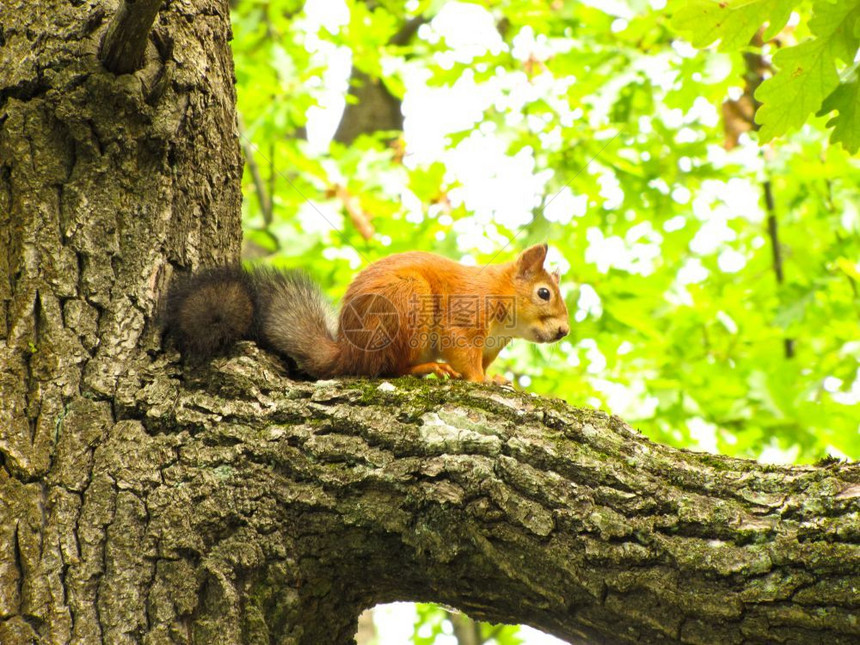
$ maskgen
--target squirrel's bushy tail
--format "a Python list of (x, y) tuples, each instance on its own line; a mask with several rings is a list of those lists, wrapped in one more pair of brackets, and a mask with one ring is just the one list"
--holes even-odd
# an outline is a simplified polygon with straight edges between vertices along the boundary
[(301, 370), (316, 378), (324, 378), (336, 375), (340, 354), (340, 349), (335, 339), (335, 317), (330, 305), (316, 283), (302, 271), (285, 272), (259, 268), (251, 274), (256, 288), (259, 309), (258, 328), (259, 340), (264, 346), (293, 359)]
[(249, 275), (240, 267), (217, 267), (194, 275), (180, 277), (171, 284), (166, 300), (163, 321), (168, 331), (176, 341), (184, 356), (208, 358), (240, 339), (253, 337), (255, 322), (255, 301), (254, 288)]
[(208, 358), (241, 339), (255, 340), (263, 346), (293, 359), (301, 370), (318, 379), (336, 375), (341, 350), (335, 341), (334, 314), (318, 286), (304, 272), (257, 269), (249, 272), (238, 266), (211, 269), (176, 280), (169, 290), (165, 308), (165, 325), (175, 339), (183, 355)]

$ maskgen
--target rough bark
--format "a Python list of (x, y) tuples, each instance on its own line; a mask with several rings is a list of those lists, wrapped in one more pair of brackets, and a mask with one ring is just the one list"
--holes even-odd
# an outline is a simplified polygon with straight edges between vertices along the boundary
[(227, 44), (229, 30), (227, 4), (195, 0), (171, 3), (160, 12), (141, 71), (117, 77), (100, 64), (97, 51), (117, 3), (2, 0), (0, 32), (0, 497), (0, 642), (122, 642), (139, 639), (143, 631), (122, 616), (142, 588), (134, 590), (140, 568), (108, 557), (133, 539), (133, 522), (122, 521), (144, 508), (124, 493), (117, 504), (92, 476), (93, 451), (113, 430), (123, 414), (113, 398), (119, 380), (133, 374), (159, 342), (152, 325), (155, 304), (176, 264), (188, 267), (221, 263), (236, 258), (241, 234), (239, 220), (241, 162), (236, 134), (232, 63)]
[(681, 451), (653, 444), (613, 417), (520, 393), (461, 383), (398, 381), (295, 382), (285, 377), (282, 363), (247, 343), (208, 366), (182, 366), (173, 350), (162, 351), (152, 315), (174, 265), (193, 267), (230, 261), (238, 255), (240, 170), (225, 4), (200, 1), (166, 3), (158, 17), (145, 67), (134, 74), (115, 76), (101, 67), (96, 53), (113, 5), (62, 2), (5, 3), (0, 48), (0, 575), (0, 643), (346, 643), (352, 640), (359, 610), (378, 602), (403, 599), (442, 601), (484, 620), (529, 623), (574, 642), (747, 642), (850, 643), (860, 638), (860, 465), (783, 468)]

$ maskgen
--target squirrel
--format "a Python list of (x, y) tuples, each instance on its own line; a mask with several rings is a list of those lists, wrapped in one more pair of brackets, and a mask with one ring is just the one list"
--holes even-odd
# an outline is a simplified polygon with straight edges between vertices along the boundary
[(338, 322), (320, 289), (304, 272), (266, 269), (246, 270), (238, 266), (215, 268), (175, 281), (168, 291), (164, 314), (167, 331), (175, 340), (184, 357), (209, 358), (238, 340), (249, 339), (295, 362), (301, 371), (317, 379), (348, 375), (397, 377), (407, 375), (461, 378), (469, 381), (507, 383), (503, 378), (486, 376), (487, 368), (512, 337), (545, 344), (559, 340), (570, 332), (568, 311), (559, 289), (559, 273), (545, 270), (546, 243), (527, 248), (514, 261), (480, 267), (464, 265), (428, 252), (397, 253), (373, 263), (356, 275), (343, 298)]

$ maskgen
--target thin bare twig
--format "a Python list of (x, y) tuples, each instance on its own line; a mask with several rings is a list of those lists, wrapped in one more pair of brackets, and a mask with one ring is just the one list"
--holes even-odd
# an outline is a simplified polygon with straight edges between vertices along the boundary
[(273, 211), (272, 200), (270, 195), (266, 188), (254, 155), (254, 150), (250, 144), (250, 140), (246, 135), (246, 130), (241, 115), (238, 115), (238, 123), (241, 145), (255, 187), (266, 230), (269, 228), (273, 220)]
[(332, 188), (329, 192), (331, 196), (335, 197), (341, 201), (352, 223), (361, 236), (366, 240), (371, 239), (376, 231), (370, 219), (370, 215), (362, 208), (359, 198), (348, 191), (346, 187), (336, 184)]
[[(779, 239), (778, 223), (772, 190), (772, 186), (770, 180), (765, 180), (762, 185), (767, 216), (768, 235), (770, 239), (772, 251), (772, 264), (778, 286), (784, 285), (783, 259)], [(790, 338), (784, 338), (784, 351), (786, 358), (792, 358), (795, 354), (794, 343), (794, 339)]]
[[(350, 244), (345, 232), (339, 229), (301, 190), (287, 175), (280, 171), (276, 170), (277, 176), (283, 179), (331, 228), (340, 237), (344, 244), (350, 245), (362, 259), (367, 263), (370, 261), (355, 246)], [(272, 164), (272, 160), (263, 153), (260, 148), (244, 135), (240, 133), (240, 139), (243, 146), (247, 146), (251, 151), (265, 163)]]

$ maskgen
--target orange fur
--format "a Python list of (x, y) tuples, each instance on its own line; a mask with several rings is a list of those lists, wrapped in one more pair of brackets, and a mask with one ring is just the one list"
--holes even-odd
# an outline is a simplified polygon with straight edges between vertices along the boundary
[[(515, 336), (538, 342), (551, 342), (569, 333), (568, 312), (558, 289), (558, 280), (543, 268), (547, 245), (538, 245), (523, 252), (515, 262), (481, 267), (467, 266), (430, 253), (411, 252), (394, 255), (374, 263), (359, 274), (350, 285), (342, 303), (337, 343), (340, 351), (334, 373), (400, 376), (410, 373), (448, 375), (453, 371), (469, 381), (499, 380), (486, 378), (486, 371), (504, 345)], [(367, 330), (382, 329), (390, 342), (382, 348), (371, 349), (361, 340), (352, 343), (353, 330), (359, 320)], [(551, 301), (546, 303), (535, 296), (535, 289), (544, 287), (551, 293)], [(381, 308), (370, 294), (388, 304)], [(444, 359), (448, 366), (437, 367), (440, 359)]]

